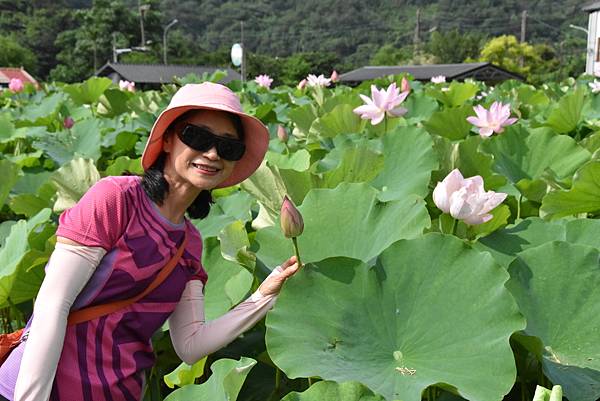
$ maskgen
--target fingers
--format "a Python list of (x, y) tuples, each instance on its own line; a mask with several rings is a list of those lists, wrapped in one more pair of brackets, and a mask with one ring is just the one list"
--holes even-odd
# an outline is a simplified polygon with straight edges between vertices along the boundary
[(287, 279), (298, 271), (300, 267), (297, 263), (295, 263), (290, 266), (289, 266), (284, 270), (281, 273), (281, 277)]
[(288, 268), (290, 266), (296, 263), (296, 256), (291, 256), (287, 261), (283, 262), (281, 266), (284, 270)]

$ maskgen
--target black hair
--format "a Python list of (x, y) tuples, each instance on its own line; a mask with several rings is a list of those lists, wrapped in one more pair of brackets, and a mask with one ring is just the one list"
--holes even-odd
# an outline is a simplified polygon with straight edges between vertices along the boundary
[[(162, 151), (155, 161), (143, 174), (141, 184), (145, 192), (151, 200), (159, 206), (163, 204), (165, 197), (169, 191), (169, 185), (164, 176), (164, 168), (167, 154)], [(201, 219), (206, 217), (209, 213), (211, 204), (214, 203), (210, 190), (202, 190), (187, 210), (189, 217), (193, 219)], [(237, 132), (239, 139), (244, 140), (244, 132), (241, 119), (238, 115), (227, 113)], [(189, 110), (173, 121), (165, 131), (165, 135), (172, 135), (174, 127), (177, 123), (183, 121), (193, 113), (196, 113), (200, 110)]]

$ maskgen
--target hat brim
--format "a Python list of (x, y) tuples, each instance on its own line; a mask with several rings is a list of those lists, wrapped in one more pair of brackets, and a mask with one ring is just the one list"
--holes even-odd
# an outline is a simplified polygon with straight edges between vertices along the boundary
[(166, 110), (161, 113), (155, 122), (148, 138), (141, 160), (142, 167), (145, 171), (154, 163), (162, 151), (164, 133), (171, 123), (184, 113), (190, 110), (212, 110), (228, 112), (239, 116), (241, 120), (244, 131), (244, 141), (246, 146), (246, 150), (242, 158), (236, 162), (235, 166), (230, 176), (215, 188), (221, 188), (235, 185), (247, 179), (260, 166), (268, 148), (269, 140), (269, 132), (267, 127), (258, 119), (245, 113), (234, 110), (223, 104), (192, 105), (174, 107)]

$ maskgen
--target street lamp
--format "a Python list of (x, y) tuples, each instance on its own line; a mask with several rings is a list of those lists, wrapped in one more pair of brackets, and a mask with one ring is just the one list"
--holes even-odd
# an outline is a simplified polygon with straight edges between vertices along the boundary
[(141, 37), (141, 43), (140, 47), (144, 48), (146, 45), (144, 27), (144, 19), (145, 13), (149, 11), (151, 5), (147, 4), (140, 4), (140, 0), (138, 0), (138, 9), (140, 13), (140, 17)]
[(167, 62), (167, 32), (169, 28), (170, 28), (177, 23), (178, 23), (178, 19), (173, 19), (168, 25), (164, 27), (163, 34), (163, 62), (166, 66)]
[(588, 30), (582, 27), (574, 25), (575, 24), (569, 24), (569, 27), (573, 29), (579, 30), (585, 32), (587, 34), (588, 34)]

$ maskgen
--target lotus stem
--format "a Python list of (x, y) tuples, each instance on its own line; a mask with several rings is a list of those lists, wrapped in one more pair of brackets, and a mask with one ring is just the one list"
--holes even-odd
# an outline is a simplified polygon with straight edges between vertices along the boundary
[(521, 207), (522, 198), (522, 194), (520, 194), (517, 201), (517, 212), (516, 221), (517, 223), (520, 219)]
[(312, 377), (308, 377), (308, 384), (310, 388), (313, 384)]
[(297, 263), (299, 267), (302, 267), (302, 265), (299, 252), (297, 241), (297, 237), (292, 237), (293, 245), (294, 245), (295, 253), (297, 259)]
[(280, 388), (281, 374), (281, 370), (277, 367), (276, 366), (275, 383), (275, 391), (277, 394)]
[(457, 225), (458, 220), (457, 219), (453, 219), (453, 223), (451, 231), (451, 235), (456, 235), (456, 231)]

